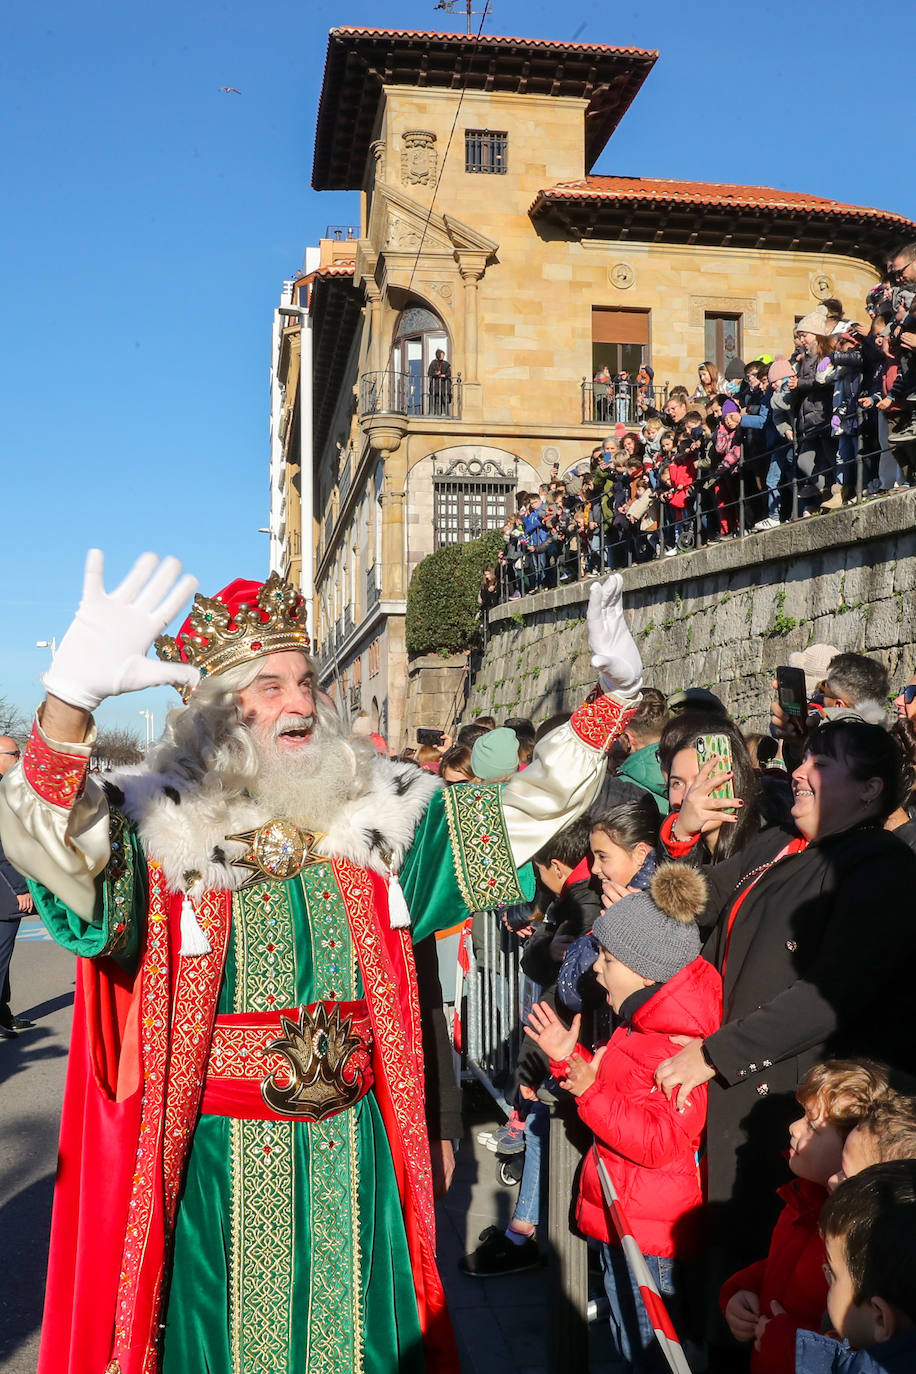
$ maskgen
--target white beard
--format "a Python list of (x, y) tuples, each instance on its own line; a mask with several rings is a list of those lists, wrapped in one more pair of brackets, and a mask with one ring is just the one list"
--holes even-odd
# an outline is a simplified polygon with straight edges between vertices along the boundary
[(307, 745), (292, 753), (280, 749), (273, 734), (267, 740), (258, 732), (254, 732), (260, 759), (258, 775), (252, 790), (255, 798), (272, 816), (289, 820), (303, 829), (326, 833), (330, 823), (345, 803), (357, 794), (355, 757), (352, 749), (344, 739), (322, 733), (319, 726)]

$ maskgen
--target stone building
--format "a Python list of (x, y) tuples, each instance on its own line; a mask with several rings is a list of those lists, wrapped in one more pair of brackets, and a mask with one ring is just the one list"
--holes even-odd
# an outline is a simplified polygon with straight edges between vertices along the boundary
[[(409, 706), (404, 614), (410, 572), (432, 549), (501, 526), (517, 487), (529, 488), (580, 460), (616, 423), (636, 418), (593, 387), (594, 372), (652, 366), (658, 387), (695, 376), (698, 363), (790, 349), (794, 322), (823, 298), (836, 296), (859, 307), (891, 245), (915, 233), (911, 222), (890, 213), (767, 188), (589, 175), (657, 58), (655, 51), (498, 37), (342, 28), (330, 32), (317, 124), (312, 182), (314, 189), (359, 191), (359, 225), (331, 232), (319, 246), (318, 265), (291, 288), (288, 320), (279, 334), (275, 431), (300, 435), (301, 453), (286, 448), (291, 467), (275, 564), (295, 570), (301, 494), (302, 560), (314, 573), (314, 632), (322, 682), (351, 713), (362, 709), (397, 748), (416, 725), (445, 724)], [(291, 384), (291, 370), (310, 355), (311, 411), (304, 422), (293, 412), (309, 388)], [(292, 345), (301, 322), (310, 354)]]

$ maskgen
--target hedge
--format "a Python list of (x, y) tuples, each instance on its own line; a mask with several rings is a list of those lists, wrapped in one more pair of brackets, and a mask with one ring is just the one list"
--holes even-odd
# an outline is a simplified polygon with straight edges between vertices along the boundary
[(409, 587), (406, 611), (406, 645), (409, 654), (418, 655), (432, 653), (447, 655), (463, 652), (479, 642), (480, 630), (477, 601), (483, 569), (489, 563), (495, 563), (497, 555), (504, 543), (502, 531), (492, 531), (480, 538), (464, 543), (444, 546), (421, 561), (413, 573)]

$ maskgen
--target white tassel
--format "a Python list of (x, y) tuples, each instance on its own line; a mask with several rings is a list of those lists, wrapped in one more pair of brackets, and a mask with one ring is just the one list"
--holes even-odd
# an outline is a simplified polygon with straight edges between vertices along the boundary
[(388, 894), (390, 927), (394, 929), (410, 928), (411, 920), (409, 909), (397, 874), (389, 870)]
[(181, 947), (179, 952), (181, 956), (198, 957), (211, 953), (211, 946), (206, 933), (201, 927), (196, 915), (193, 904), (187, 892), (183, 898), (180, 916)]

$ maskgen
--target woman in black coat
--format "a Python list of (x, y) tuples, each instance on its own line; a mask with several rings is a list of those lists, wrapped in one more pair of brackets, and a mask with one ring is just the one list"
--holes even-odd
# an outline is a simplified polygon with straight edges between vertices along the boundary
[[(916, 1066), (916, 1003), (912, 982), (916, 965), (916, 855), (882, 826), (912, 782), (897, 742), (880, 727), (847, 718), (823, 724), (809, 740), (805, 757), (793, 775), (795, 831), (775, 827), (760, 833), (736, 856), (708, 870), (707, 939), (702, 953), (722, 971), (724, 987), (723, 1027), (704, 1041), (690, 1040), (656, 1072), (658, 1086), (681, 1104), (695, 1086), (709, 1081), (707, 1141), (710, 1204), (716, 1247), (730, 1271), (765, 1253), (778, 1205), (774, 1189), (788, 1178), (783, 1165), (788, 1123), (797, 1112), (793, 1091), (811, 1065), (835, 1055), (869, 1055), (911, 1072)], [(711, 799), (706, 803), (711, 814), (723, 805)]]

